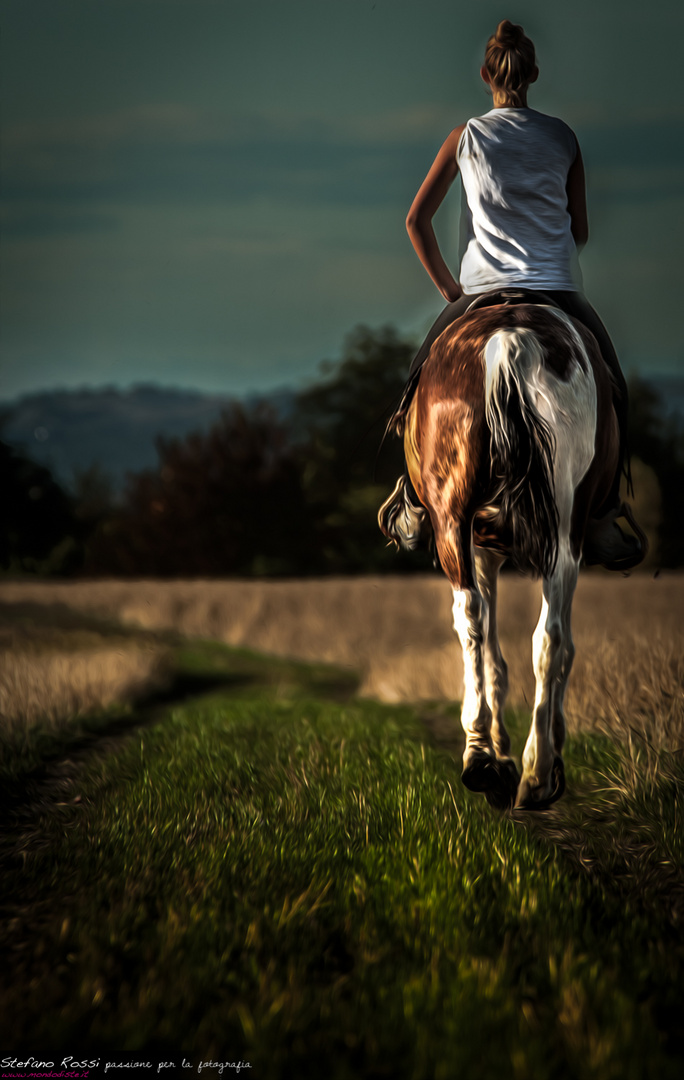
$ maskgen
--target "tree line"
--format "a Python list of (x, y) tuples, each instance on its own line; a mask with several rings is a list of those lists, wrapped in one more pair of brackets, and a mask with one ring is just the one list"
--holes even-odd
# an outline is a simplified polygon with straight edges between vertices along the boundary
[[(340, 362), (326, 367), (319, 381), (297, 395), (292, 411), (285, 419), (265, 402), (251, 407), (235, 402), (209, 430), (180, 439), (157, 439), (158, 466), (128, 476), (122, 498), (114, 500), (103, 475), (96, 468), (81, 473), (74, 494), (65, 494), (47, 470), (0, 443), (0, 464), (5, 510), (0, 539), (0, 566), (8, 573), (72, 576), (265, 577), (424, 571), (432, 565), (428, 554), (404, 554), (388, 548), (376, 522), (377, 511), (404, 466), (400, 441), (390, 437), (379, 450), (384, 427), (402, 392), (414, 346), (389, 327), (375, 332), (360, 326), (347, 337)], [(654, 527), (656, 565), (671, 567), (684, 565), (681, 492), (684, 479), (684, 431), (673, 422), (665, 423), (659, 397), (643, 382), (632, 380), (630, 446), (641, 467), (637, 497), (658, 508)]]

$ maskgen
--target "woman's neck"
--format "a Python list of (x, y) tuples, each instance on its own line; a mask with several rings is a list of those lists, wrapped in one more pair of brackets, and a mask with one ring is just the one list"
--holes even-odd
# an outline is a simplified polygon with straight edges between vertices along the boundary
[(494, 108), (527, 108), (527, 92), (522, 92), (519, 96), (519, 101), (513, 101), (506, 92), (493, 90), (493, 104)]

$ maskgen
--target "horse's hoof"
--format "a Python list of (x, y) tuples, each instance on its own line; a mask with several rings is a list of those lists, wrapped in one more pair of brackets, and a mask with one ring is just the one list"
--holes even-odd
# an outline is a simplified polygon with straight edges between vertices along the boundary
[(468, 763), (464, 766), (461, 777), (462, 782), (469, 790), (479, 793), (483, 792), (491, 785), (496, 769), (496, 758), (492, 755), (482, 751), (469, 754)]
[(548, 809), (554, 803), (560, 799), (565, 790), (565, 779), (564, 766), (561, 756), (556, 756), (553, 763), (550, 779), (550, 790), (546, 795), (541, 794), (542, 789), (541, 785), (533, 785), (528, 779), (523, 779), (519, 786), (515, 803), (515, 810), (539, 811)]
[(497, 784), (483, 792), (490, 806), (498, 810), (506, 810), (512, 808), (514, 804), (520, 779), (518, 771), (514, 763), (511, 759), (496, 761)]
[(463, 770), (461, 779), (465, 787), (474, 792), (483, 793), (491, 806), (498, 810), (505, 810), (513, 806), (519, 782), (519, 775), (512, 759), (500, 760), (483, 753), (471, 757), (468, 763)]

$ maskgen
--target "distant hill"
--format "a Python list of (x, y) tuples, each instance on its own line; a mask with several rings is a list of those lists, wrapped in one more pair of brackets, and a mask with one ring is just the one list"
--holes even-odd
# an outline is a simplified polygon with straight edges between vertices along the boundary
[[(194, 431), (207, 430), (236, 398), (152, 385), (140, 385), (127, 390), (111, 388), (54, 391), (32, 394), (11, 402), (0, 403), (0, 437), (33, 460), (48, 467), (59, 482), (69, 490), (77, 473), (97, 464), (109, 477), (116, 493), (123, 488), (126, 474), (155, 466), (157, 462), (155, 443), (157, 436), (181, 438)], [(684, 423), (684, 375), (661, 375), (641, 378), (661, 396), (664, 414), (676, 416)], [(292, 389), (282, 388), (266, 395), (253, 394), (241, 399), (247, 406), (265, 400), (285, 419), (291, 414), (296, 395)]]
[[(207, 430), (235, 398), (151, 385), (140, 385), (127, 390), (111, 388), (45, 392), (28, 395), (11, 402), (0, 403), (0, 438), (33, 460), (48, 467), (61, 484), (70, 489), (77, 473), (97, 464), (109, 477), (116, 492), (122, 489), (126, 474), (155, 466), (157, 459), (155, 440), (159, 435), (169, 438), (182, 438), (194, 431)], [(261, 400), (268, 401), (282, 417), (292, 409), (294, 392), (284, 389), (263, 396), (254, 394), (241, 400), (250, 406)]]

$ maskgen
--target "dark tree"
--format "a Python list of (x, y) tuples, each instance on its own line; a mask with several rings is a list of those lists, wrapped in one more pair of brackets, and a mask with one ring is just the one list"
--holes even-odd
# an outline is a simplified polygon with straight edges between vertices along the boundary
[(402, 338), (390, 327), (375, 332), (361, 325), (347, 337), (341, 362), (323, 367), (327, 378), (299, 396), (294, 423), (306, 457), (305, 488), (316, 521), (317, 533), (329, 572), (398, 572), (402, 570), (426, 570), (431, 564), (429, 558), (389, 550), (377, 524), (377, 511), (403, 469), (402, 443), (391, 435), (379, 449), (387, 421), (401, 398), (415, 346)]
[[(401, 339), (393, 328), (386, 327), (376, 332), (360, 325), (346, 338), (342, 360), (337, 365), (323, 364), (322, 369), (327, 378), (299, 395), (295, 421), (301, 430), (322, 441), (334, 451), (329, 457), (328, 473), (334, 475), (337, 483), (344, 487), (354, 482), (367, 483), (373, 479), (380, 442), (386, 423), (401, 397), (410, 363), (415, 350), (411, 343)], [(387, 443), (379, 466), (384, 473), (389, 470), (385, 459), (392, 458), (388, 476), (396, 470), (396, 462), (401, 459), (398, 443), (394, 440)]]
[(82, 556), (83, 528), (76, 516), (72, 502), (53, 478), (48, 469), (34, 463), (0, 441), (0, 488), (2, 503), (0, 534), (0, 567), (18, 572), (69, 573), (79, 566)]
[(129, 477), (121, 511), (104, 525), (92, 544), (88, 568), (93, 572), (182, 576), (305, 574), (317, 569), (312, 527), (302, 488), (300, 461), (288, 438), (287, 431), (265, 405), (251, 411), (235, 404), (208, 433), (196, 433), (183, 440), (158, 440), (159, 468)]
[(658, 549), (660, 565), (668, 569), (684, 565), (684, 501), (681, 496), (684, 489), (684, 433), (681, 426), (675, 419), (666, 419), (663, 415), (663, 404), (657, 393), (644, 381), (634, 378), (629, 383), (630, 416), (629, 443), (631, 453), (653, 469), (658, 480), (662, 497), (662, 516), (660, 524)]

